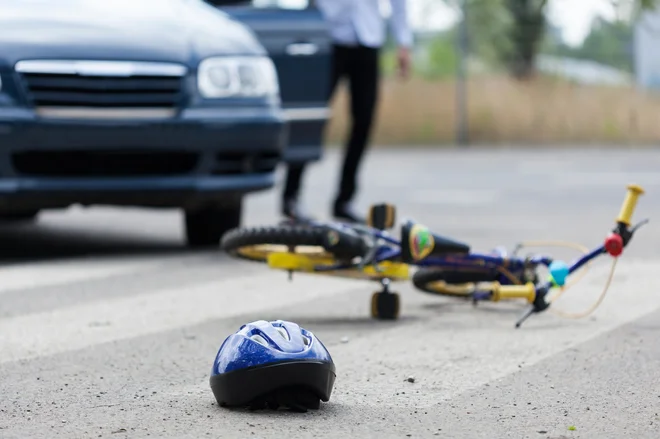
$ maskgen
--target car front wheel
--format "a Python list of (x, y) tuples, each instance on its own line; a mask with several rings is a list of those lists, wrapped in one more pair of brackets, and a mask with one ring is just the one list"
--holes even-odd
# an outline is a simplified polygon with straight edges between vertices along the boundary
[(6, 222), (10, 223), (19, 222), (32, 222), (37, 220), (39, 212), (39, 210), (31, 210), (29, 211), (7, 212), (0, 212), (0, 222)]
[(209, 206), (195, 210), (189, 210), (185, 212), (185, 229), (187, 244), (190, 247), (209, 247), (218, 246), (222, 237), (227, 231), (240, 226), (242, 214), (242, 200), (234, 204), (225, 206)]

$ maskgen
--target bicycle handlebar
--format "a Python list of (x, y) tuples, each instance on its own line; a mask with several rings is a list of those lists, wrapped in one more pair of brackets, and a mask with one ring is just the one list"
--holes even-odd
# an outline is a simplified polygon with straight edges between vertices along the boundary
[(628, 191), (621, 208), (619, 215), (617, 219), (617, 223), (623, 224), (630, 227), (631, 223), (630, 222), (634, 212), (638, 198), (640, 195), (644, 194), (644, 189), (637, 185), (632, 184), (627, 186)]
[(495, 302), (502, 300), (513, 299), (526, 299), (530, 304), (534, 302), (537, 293), (535, 285), (530, 282), (523, 285), (500, 285), (499, 283), (495, 283), (492, 293), (492, 301)]
[[(635, 231), (649, 220), (644, 220), (634, 227), (630, 228), (632, 218), (638, 198), (645, 191), (640, 186), (632, 184), (627, 186), (627, 193), (616, 221), (616, 226), (606, 238), (604, 243), (577, 261), (568, 269), (568, 273), (572, 273), (591, 260), (606, 252), (615, 258), (619, 256), (630, 241)], [(550, 307), (550, 303), (546, 301), (546, 296), (554, 285), (551, 280), (539, 286), (534, 287), (534, 294), (531, 294), (530, 285), (498, 286), (493, 293), (498, 298), (514, 297), (525, 298), (532, 304), (516, 324), (517, 329), (532, 314), (541, 312)]]

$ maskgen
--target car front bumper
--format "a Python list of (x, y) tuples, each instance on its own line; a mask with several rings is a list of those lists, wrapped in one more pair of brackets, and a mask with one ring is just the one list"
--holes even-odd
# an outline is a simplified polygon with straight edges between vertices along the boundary
[(77, 117), (73, 118), (38, 117), (31, 110), (0, 107), (0, 209), (32, 209), (65, 207), (72, 204), (92, 205), (97, 204), (166, 207), (183, 207), (235, 199), (246, 193), (267, 189), (273, 186), (275, 169), (281, 158), (287, 143), (288, 125), (280, 110), (271, 108), (187, 109), (175, 117), (167, 119)]

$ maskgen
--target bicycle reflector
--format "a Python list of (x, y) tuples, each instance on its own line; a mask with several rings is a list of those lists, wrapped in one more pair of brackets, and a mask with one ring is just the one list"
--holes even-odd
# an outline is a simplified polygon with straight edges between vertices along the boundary
[(605, 240), (604, 246), (607, 253), (614, 257), (618, 257), (622, 253), (624, 245), (623, 242), (623, 238), (619, 234), (615, 233), (610, 233)]

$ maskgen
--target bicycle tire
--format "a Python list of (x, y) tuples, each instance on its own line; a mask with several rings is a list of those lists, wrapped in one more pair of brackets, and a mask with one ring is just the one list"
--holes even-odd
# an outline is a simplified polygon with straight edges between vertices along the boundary
[(470, 298), (473, 285), (480, 282), (493, 282), (496, 280), (492, 272), (483, 270), (468, 270), (460, 271), (448, 269), (426, 268), (417, 270), (412, 277), (412, 282), (415, 288), (424, 292), (435, 295)]
[(357, 257), (363, 257), (367, 252), (367, 245), (362, 238), (329, 228), (289, 225), (281, 226), (257, 227), (247, 227), (234, 229), (225, 234), (221, 241), (221, 249), (234, 257), (259, 262), (267, 262), (269, 253), (280, 252), (290, 252), (304, 254), (312, 259), (316, 258), (325, 260), (332, 259), (336, 261), (349, 261)]

